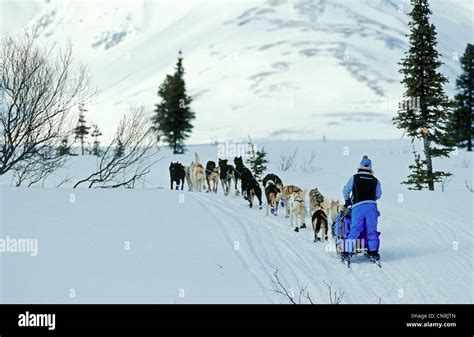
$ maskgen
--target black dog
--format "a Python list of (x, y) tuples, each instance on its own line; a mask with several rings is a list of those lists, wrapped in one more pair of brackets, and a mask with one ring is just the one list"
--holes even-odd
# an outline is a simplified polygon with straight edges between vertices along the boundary
[(249, 207), (252, 208), (253, 206), (253, 200), (254, 196), (256, 196), (259, 202), (259, 207), (261, 210), (262, 206), (262, 191), (259, 184), (257, 180), (253, 179), (251, 179), (251, 180), (247, 182), (246, 189), (247, 200), (249, 201)]
[(226, 195), (230, 192), (230, 188), (232, 180), (233, 178), (235, 182), (235, 186), (236, 194), (238, 194), (237, 186), (237, 182), (235, 176), (235, 171), (234, 166), (227, 164), (228, 160), (219, 159), (218, 161), (218, 165), (220, 169), (220, 178), (224, 193)]
[(249, 169), (243, 164), (243, 160), (241, 156), (239, 157), (235, 157), (234, 160), (235, 167), (236, 177), (237, 178), (241, 180), (241, 188), (242, 192), (247, 191), (247, 187), (250, 182), (255, 179), (253, 175)]
[(173, 189), (173, 182), (176, 182), (176, 189), (179, 190), (180, 182), (181, 184), (181, 190), (183, 190), (184, 185), (185, 173), (185, 169), (183, 165), (181, 163), (177, 162), (175, 163), (171, 162), (170, 165), (169, 169), (170, 175), (170, 186), (172, 191)]
[(282, 181), (277, 175), (269, 173), (271, 174), (267, 174), (263, 179), (263, 184), (264, 188), (266, 187), (267, 183), (269, 180), (273, 181), (276, 186), (282, 189), (283, 185)]

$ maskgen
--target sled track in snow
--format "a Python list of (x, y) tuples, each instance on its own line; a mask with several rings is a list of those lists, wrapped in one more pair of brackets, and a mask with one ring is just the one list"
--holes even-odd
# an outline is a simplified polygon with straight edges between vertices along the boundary
[[(412, 303), (419, 302), (426, 303), (441, 302), (453, 296), (449, 289), (440, 288), (436, 281), (438, 266), (428, 265), (411, 251), (403, 252), (404, 247), (415, 247), (419, 244), (417, 236), (410, 232), (400, 233), (400, 237), (390, 242), (388, 237), (382, 239), (381, 250), (383, 269), (367, 261), (355, 259), (350, 270), (341, 262), (334, 252), (326, 252), (324, 243), (314, 243), (310, 217), (306, 218), (307, 228), (295, 233), (289, 224), (289, 219), (284, 217), (284, 208), (278, 216), (265, 216), (265, 204), (262, 210), (258, 210), (258, 205), (251, 210), (241, 197), (194, 193), (190, 193), (190, 197), (197, 202), (216, 219), (231, 250), (237, 240), (240, 248), (235, 252), (245, 269), (254, 277), (262, 291), (275, 303), (286, 303), (286, 298), (272, 291), (273, 272), (278, 269), (281, 281), (298, 296), (298, 286), (306, 286), (316, 303), (328, 303), (327, 289), (323, 281), (331, 283), (334, 290), (341, 290), (345, 293), (343, 303), (377, 303), (381, 296), (384, 303)], [(451, 223), (443, 219), (422, 217), (413, 212), (401, 209), (394, 205), (387, 205), (382, 221), (383, 230), (397, 227), (399, 221), (412, 222), (425, 225), (432, 230), (434, 237), (428, 244), (426, 255), (440, 254), (440, 261), (446, 261), (446, 252), (436, 250), (446, 239), (446, 235), (453, 239), (458, 238), (458, 233)], [(461, 261), (452, 261), (455, 270), (463, 269)], [(434, 279), (427, 275), (434, 275)]]

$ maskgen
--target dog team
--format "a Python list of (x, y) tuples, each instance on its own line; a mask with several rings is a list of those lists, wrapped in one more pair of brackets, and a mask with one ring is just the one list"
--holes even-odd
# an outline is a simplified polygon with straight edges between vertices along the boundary
[[(185, 166), (178, 162), (171, 162), (169, 167), (170, 177), (170, 188), (173, 190), (176, 183), (176, 190), (183, 190), (185, 179), (189, 190), (195, 192), (217, 193), (220, 180), (225, 196), (229, 194), (233, 182), (235, 195), (242, 194), (249, 203), (249, 208), (253, 207), (255, 198), (262, 209), (262, 189), (252, 173), (244, 164), (241, 156), (234, 158), (234, 165), (228, 164), (228, 159), (219, 159), (217, 164), (213, 161), (207, 161), (205, 168), (200, 162), (199, 157), (196, 152), (193, 160), (189, 166)], [(328, 213), (335, 224), (337, 214), (339, 211), (340, 205), (338, 200), (333, 200), (329, 202), (317, 188), (304, 190), (295, 185), (284, 185), (281, 179), (276, 175), (270, 173), (265, 176), (262, 182), (266, 199), (266, 215), (272, 214), (277, 215), (279, 204), (285, 207), (285, 216), (290, 219), (290, 224), (297, 233), (302, 228), (306, 228), (306, 217), (310, 216), (314, 234), (314, 241), (328, 240)], [(309, 214), (306, 206), (305, 199), (309, 194)], [(237, 186), (240, 180), (240, 192)]]

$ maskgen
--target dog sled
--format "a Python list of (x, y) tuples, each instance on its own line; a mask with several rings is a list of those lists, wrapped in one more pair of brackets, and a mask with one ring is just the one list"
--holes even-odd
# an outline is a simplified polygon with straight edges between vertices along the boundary
[[(367, 238), (366, 232), (364, 231), (360, 234), (357, 240), (352, 240), (348, 238), (350, 232), (351, 220), (351, 207), (341, 207), (341, 210), (337, 214), (335, 223), (332, 226), (332, 233), (336, 240), (336, 250), (338, 258), (349, 267), (350, 267), (350, 259), (345, 259), (343, 255), (344, 252), (350, 252), (352, 256), (370, 257), (368, 253)], [(370, 260), (375, 263), (380, 267), (381, 267), (380, 261), (374, 261)]]

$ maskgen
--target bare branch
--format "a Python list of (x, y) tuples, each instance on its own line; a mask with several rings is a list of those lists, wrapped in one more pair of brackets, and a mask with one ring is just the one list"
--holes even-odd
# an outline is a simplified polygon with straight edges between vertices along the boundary
[(296, 163), (295, 164), (295, 159), (297, 155), (297, 149), (296, 149), (291, 153), (285, 153), (281, 154), (280, 159), (278, 166), (279, 169), (283, 172), (289, 171), (290, 170), (294, 170)]
[(133, 188), (136, 180), (141, 178), (150, 172), (151, 168), (158, 160), (155, 155), (159, 150), (157, 146), (157, 139), (152, 135), (149, 119), (145, 117), (144, 107), (132, 108), (130, 115), (123, 118), (119, 125), (114, 138), (100, 156), (97, 170), (85, 178), (78, 181), (74, 186), (75, 188), (83, 184), (88, 184), (88, 188), (96, 187), (109, 188), (126, 187)]
[[(1, 41), (0, 58), (0, 176), (15, 168), (17, 179), (17, 185), (29, 179), (34, 183), (43, 179), (61, 165), (64, 161), (57, 158), (54, 149), (58, 147), (62, 139), (71, 133), (71, 110), (80, 104), (88, 101), (97, 91), (92, 85), (85, 68), (73, 69), (72, 49), (70, 46), (64, 50), (57, 50), (49, 46), (39, 46), (34, 35), (26, 33), (22, 38), (3, 37)], [(37, 173), (33, 179), (34, 170), (41, 170)]]

